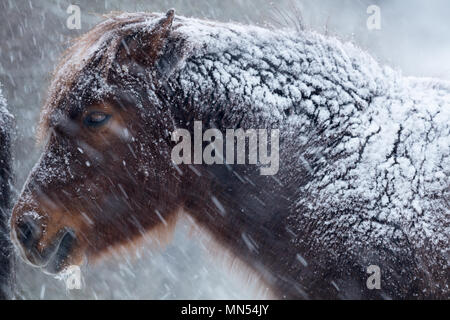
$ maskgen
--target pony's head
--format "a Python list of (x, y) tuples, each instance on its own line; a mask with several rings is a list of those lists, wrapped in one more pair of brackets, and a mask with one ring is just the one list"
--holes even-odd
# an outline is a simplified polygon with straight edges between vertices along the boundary
[(166, 15), (144, 14), (125, 14), (112, 16), (76, 41), (66, 54), (56, 70), (41, 117), (40, 135), (45, 144), (42, 156), (30, 175), (22, 193), (13, 211), (11, 222), (12, 237), (22, 256), (30, 263), (50, 273), (59, 272), (69, 265), (80, 264), (86, 256), (96, 258), (108, 248), (128, 243), (140, 235), (152, 230), (165, 232), (182, 202), (180, 177), (170, 159), (170, 133), (174, 125), (168, 102), (158, 96), (158, 89), (183, 57), (182, 40), (169, 39), (172, 35), (174, 13), (172, 9)]

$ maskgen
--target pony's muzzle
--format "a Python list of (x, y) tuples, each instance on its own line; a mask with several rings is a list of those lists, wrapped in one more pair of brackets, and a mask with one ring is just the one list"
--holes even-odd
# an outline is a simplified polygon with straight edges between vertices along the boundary
[(73, 229), (66, 227), (60, 230), (48, 241), (44, 244), (42, 240), (45, 231), (42, 222), (38, 219), (36, 219), (26, 216), (20, 218), (16, 223), (13, 229), (13, 239), (21, 254), (25, 261), (34, 266), (42, 268), (45, 272), (53, 274), (61, 271), (65, 266), (66, 261), (70, 255), (76, 243), (76, 237)]

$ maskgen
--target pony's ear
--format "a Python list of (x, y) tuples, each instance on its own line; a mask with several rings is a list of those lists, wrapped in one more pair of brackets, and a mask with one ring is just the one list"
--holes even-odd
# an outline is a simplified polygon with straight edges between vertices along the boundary
[(146, 30), (141, 30), (130, 35), (121, 41), (118, 51), (117, 60), (121, 63), (131, 62), (132, 61), (144, 67), (154, 66), (162, 54), (168, 38), (172, 29), (172, 25), (175, 11), (172, 9), (166, 13), (165, 17), (161, 18), (150, 31)]

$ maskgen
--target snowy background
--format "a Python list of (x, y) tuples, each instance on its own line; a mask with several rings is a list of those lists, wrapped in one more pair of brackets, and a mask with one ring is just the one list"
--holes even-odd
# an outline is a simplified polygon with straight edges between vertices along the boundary
[[(332, 35), (346, 41), (352, 41), (372, 54), (379, 61), (400, 70), (406, 75), (433, 77), (450, 80), (450, 24), (448, 20), (450, 5), (448, 0), (421, 1), (387, 0), (281, 0), (274, 3), (264, 0), (176, 0), (131, 0), (127, 1), (103, 0), (57, 1), (0, 0), (0, 81), (11, 112), (16, 116), (17, 136), (14, 144), (15, 196), (20, 191), (28, 173), (39, 155), (34, 139), (39, 112), (53, 68), (62, 52), (73, 38), (87, 31), (101, 19), (100, 15), (112, 11), (153, 11), (164, 12), (173, 7), (179, 15), (263, 25), (295, 27), (300, 22), (307, 28)], [(96, 266), (84, 267), (84, 290), (67, 292), (63, 283), (17, 261), (15, 266), (18, 297), (29, 299), (76, 298), (153, 298), (157, 299), (198, 298), (253, 298), (254, 293), (242, 284), (239, 277), (231, 277), (224, 275), (225, 268), (213, 262), (207, 255), (200, 240), (189, 238), (187, 229), (181, 225), (175, 235), (175, 241), (160, 253), (143, 252), (141, 256), (135, 259), (120, 257)], [(65, 24), (69, 14), (65, 12), (70, 4), (77, 4), (81, 9), (82, 30), (69, 30)], [(366, 26), (367, 7), (374, 4), (381, 8), (381, 30), (369, 31)]]

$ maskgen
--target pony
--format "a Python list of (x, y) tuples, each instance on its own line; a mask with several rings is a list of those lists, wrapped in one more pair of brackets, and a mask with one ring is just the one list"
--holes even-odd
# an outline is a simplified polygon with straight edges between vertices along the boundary
[(6, 101), (3, 97), (0, 83), (0, 300), (6, 299), (11, 296), (12, 289), (11, 264), (11, 259), (12, 255), (11, 250), (11, 246), (8, 235), (9, 231), (8, 222), (10, 218), (10, 194), (11, 164), (11, 149), (10, 151), (11, 139), (12, 121), (13, 117), (6, 108)]
[[(206, 231), (217, 245), (214, 253), (218, 256), (227, 252), (244, 264), (275, 297), (285, 299), (388, 299), (425, 298), (448, 299), (449, 189), (450, 84), (444, 81), (404, 77), (398, 72), (381, 65), (355, 45), (311, 31), (273, 30), (256, 26), (217, 22), (176, 16), (172, 10), (166, 13), (128, 13), (112, 14), (86, 34), (77, 39), (56, 68), (41, 115), (38, 138), (44, 145), (42, 156), (32, 171), (13, 210), (11, 221), (11, 237), (21, 257), (50, 275), (61, 272), (70, 266), (100, 259), (116, 248), (133, 246), (145, 237), (158, 243), (169, 236), (180, 217), (188, 217), (198, 229)], [(180, 128), (193, 135), (195, 122), (224, 133), (228, 129), (265, 129), (279, 132), (279, 171), (274, 175), (260, 175), (261, 164), (212, 163), (174, 164), (172, 150), (180, 140), (171, 133)], [(371, 285), (377, 269), (380, 285)]]

